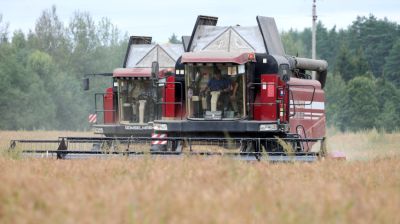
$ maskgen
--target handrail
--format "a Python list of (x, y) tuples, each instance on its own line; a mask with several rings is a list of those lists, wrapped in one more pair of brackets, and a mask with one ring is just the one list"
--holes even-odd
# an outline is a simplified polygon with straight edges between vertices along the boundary
[[(296, 106), (299, 106), (312, 105), (312, 102), (313, 104), (316, 89), (315, 86), (309, 85), (292, 85), (288, 84), (289, 92), (289, 99), (289, 112), (291, 108), (290, 107), (291, 106), (293, 105), (293, 113), (289, 113), (289, 117), (294, 117), (296, 114)], [(310, 103), (305, 104), (307, 103), (297, 104), (293, 102), (295, 102), (294, 97), (294, 95), (292, 89), (289, 87), (297, 87), (295, 86), (300, 86), (313, 87), (312, 97), (311, 98)]]
[[(290, 92), (292, 92), (292, 89), (291, 91), (290, 87), (301, 87), (299, 86), (308, 87), (312, 87), (313, 89), (312, 96), (310, 102), (311, 103), (304, 104), (306, 103), (298, 104), (288, 104), (291, 105), (312, 105), (314, 98), (316, 89), (315, 86), (309, 85), (292, 85), (288, 84), (289, 88)], [(292, 95), (293, 97), (293, 94)], [(293, 101), (294, 103), (294, 100)]]
[[(95, 109), (94, 111), (96, 115), (100, 115), (98, 114), (101, 113), (103, 114), (103, 119), (101, 123), (102, 124), (104, 124), (104, 116), (105, 112), (116, 112), (117, 110), (117, 108), (115, 108), (115, 104), (113, 104), (113, 109), (111, 110), (105, 110), (104, 107), (104, 96), (110, 93), (95, 93)], [(97, 100), (98, 96), (101, 96), (102, 101), (102, 105), (103, 105), (102, 109), (99, 109)], [(113, 119), (115, 122), (116, 118), (116, 113), (113, 113)], [(100, 124), (99, 123), (97, 118), (96, 124)]]
[[(182, 83), (180, 82), (156, 82), (156, 97), (157, 99), (155, 103), (157, 105), (180, 105), (180, 111), (181, 121), (183, 117), (182, 113), (183, 109), (183, 90)], [(158, 92), (158, 88), (161, 86), (158, 84), (163, 84), (162, 88), (163, 87), (164, 87), (168, 84), (175, 84), (173, 85), (179, 84), (180, 88), (181, 101), (179, 102), (169, 102), (159, 101), (160, 98)], [(156, 111), (156, 117), (159, 118), (159, 109), (157, 106)], [(163, 88), (164, 97), (166, 94), (166, 88)], [(161, 110), (161, 114), (162, 116), (162, 112)]]
[[(247, 104), (250, 108), (250, 104), (252, 106), (252, 110), (254, 114), (254, 106), (259, 105), (278, 105), (278, 102), (274, 101), (276, 102), (266, 103), (260, 103), (252, 102), (251, 104), (249, 99), (247, 100)], [(249, 83), (248, 85), (249, 87), (253, 86), (257, 86), (266, 85), (273, 86), (274, 88), (275, 89), (276, 85), (275, 83), (267, 82), (265, 83)], [(255, 101), (255, 97), (253, 100)], [(283, 112), (286, 113), (286, 112), (287, 111)], [(275, 91), (277, 90), (273, 90)], [(252, 116), (254, 116), (253, 114)]]

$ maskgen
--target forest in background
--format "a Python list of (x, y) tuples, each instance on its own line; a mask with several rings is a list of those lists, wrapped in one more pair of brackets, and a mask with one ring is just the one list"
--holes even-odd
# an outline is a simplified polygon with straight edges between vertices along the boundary
[[(107, 17), (96, 22), (88, 12), (76, 12), (67, 25), (57, 17), (56, 6), (44, 11), (36, 22), (34, 29), (27, 34), (20, 31), (9, 34), (7, 20), (0, 15), (0, 87), (2, 91), (0, 95), (0, 130), (36, 130), (40, 129), (75, 130), (83, 130), (88, 129), (87, 115), (94, 111), (94, 93), (103, 91), (106, 86), (111, 84), (109, 78), (92, 79), (90, 92), (83, 92), (81, 82), (84, 74), (111, 72), (114, 68), (121, 67), (125, 53), (129, 35), (121, 31)], [(327, 29), (321, 21), (317, 25), (317, 58), (328, 60), (329, 70), (326, 88), (326, 109), (328, 124), (344, 131), (354, 131), (374, 128), (389, 131), (399, 130), (400, 124), (400, 54), (400, 26), (396, 23), (370, 15), (369, 17), (358, 17), (345, 29)], [(300, 30), (291, 30), (282, 32), (281, 37), (287, 54), (302, 57), (311, 57), (311, 28)], [(175, 34), (171, 34), (170, 42), (180, 41)]]

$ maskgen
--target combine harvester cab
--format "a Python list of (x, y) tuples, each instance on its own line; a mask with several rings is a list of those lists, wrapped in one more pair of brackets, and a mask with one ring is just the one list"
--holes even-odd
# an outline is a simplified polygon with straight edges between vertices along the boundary
[[(177, 72), (167, 80), (164, 91), (170, 94), (169, 100), (164, 98), (162, 119), (154, 121), (155, 138), (165, 138), (153, 142), (152, 151), (156, 153), (165, 152), (182, 152), (184, 145), (189, 146), (189, 152), (193, 154), (192, 145), (218, 142), (226, 148), (238, 148), (239, 151), (231, 154), (242, 156), (255, 156), (258, 160), (262, 157), (271, 160), (297, 160), (312, 161), (325, 154), (324, 144), (325, 128), (324, 93), (323, 89), (328, 65), (326, 61), (287, 56), (284, 51), (274, 19), (267, 17), (257, 17), (258, 26), (245, 27), (241, 26), (231, 26), (223, 27), (217, 26), (217, 17), (198, 16), (191, 38), (183, 38), (185, 52), (177, 62), (175, 69)], [(209, 151), (202, 151), (196, 154), (214, 154)], [(317, 141), (323, 142), (315, 149)]]
[[(92, 128), (96, 134), (103, 134), (107, 137), (113, 137), (150, 136), (153, 128), (152, 124), (157, 115), (156, 94), (155, 82), (162, 82), (167, 74), (173, 74), (176, 61), (183, 51), (183, 44), (151, 44), (152, 37), (131, 36), (122, 68), (115, 69), (112, 74), (113, 83), (113, 87), (107, 88), (105, 93), (95, 93), (95, 113), (89, 116), (89, 122), (93, 123)], [(155, 77), (151, 75), (151, 67), (153, 62), (157, 62), (160, 67), (159, 72)]]

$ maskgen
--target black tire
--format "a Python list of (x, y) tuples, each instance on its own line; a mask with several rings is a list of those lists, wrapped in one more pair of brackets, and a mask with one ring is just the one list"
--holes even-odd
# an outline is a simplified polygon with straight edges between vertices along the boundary
[(279, 146), (279, 143), (276, 141), (270, 141), (264, 140), (266, 141), (262, 141), (261, 144), (264, 149), (264, 151), (268, 153), (273, 152), (273, 153), (278, 152), (282, 152), (282, 150)]
[(180, 152), (182, 150), (182, 146), (181, 141), (168, 141), (167, 146), (167, 151), (172, 152)]
[(240, 152), (244, 153), (249, 152), (253, 153), (256, 152), (261, 152), (262, 150), (262, 148), (258, 145), (256, 141), (246, 141), (244, 142), (243, 142), (240, 148)]
[(167, 151), (167, 145), (153, 144), (155, 145), (151, 145), (150, 152), (153, 153), (159, 152), (163, 152)]

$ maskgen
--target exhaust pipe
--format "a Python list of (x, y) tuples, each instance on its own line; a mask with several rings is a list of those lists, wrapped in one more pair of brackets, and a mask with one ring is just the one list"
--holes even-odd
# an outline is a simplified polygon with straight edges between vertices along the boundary
[(328, 64), (327, 61), (314, 59), (296, 57), (292, 57), (290, 61), (292, 61), (295, 69), (302, 69), (316, 72), (316, 80), (318, 80), (321, 84), (321, 88), (324, 88), (326, 80)]
[(301, 69), (309, 70), (313, 71), (320, 72), (326, 71), (328, 67), (328, 63), (324, 60), (320, 60), (305, 58), (294, 57), (295, 63), (295, 67)]

